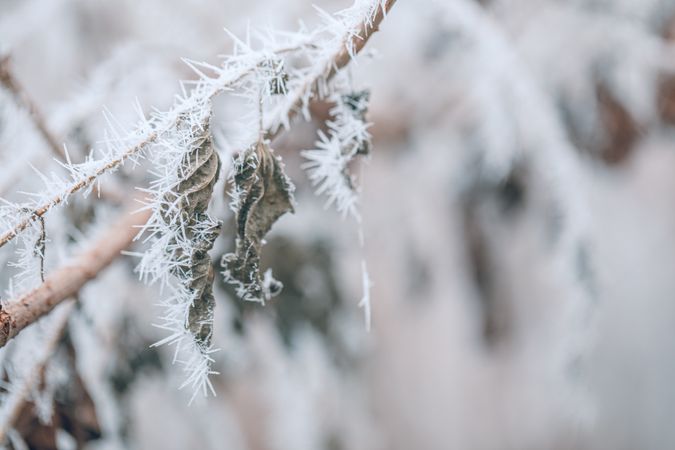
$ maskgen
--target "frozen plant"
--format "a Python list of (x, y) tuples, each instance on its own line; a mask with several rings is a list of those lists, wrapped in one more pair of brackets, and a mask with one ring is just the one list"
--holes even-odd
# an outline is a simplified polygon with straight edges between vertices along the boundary
[[(6, 88), (33, 110), (33, 121), (54, 153), (66, 160), (59, 163), (70, 177), (64, 178), (55, 171), (40, 176), (45, 185), (43, 191), (30, 193), (31, 201), (20, 204), (8, 200), (0, 211), (4, 229), (0, 234), (0, 248), (19, 236), (34, 246), (44, 278), (45, 224), (48, 213), (58, 206), (67, 205), (73, 195), (93, 192), (104, 198), (117, 198), (101, 179), (131, 161), (133, 168), (145, 167), (154, 178), (149, 187), (140, 189), (145, 195), (140, 213), (121, 222), (126, 226), (133, 224), (142, 228), (137, 239), (148, 245), (145, 251), (133, 253), (141, 258), (137, 268), (142, 280), (161, 286), (163, 312), (156, 325), (170, 334), (156, 343), (175, 345), (174, 362), (181, 362), (186, 374), (183, 386), (191, 386), (196, 393), (216, 393), (209, 379), (213, 364), (214, 271), (209, 253), (220, 233), (221, 221), (208, 212), (220, 171), (220, 158), (212, 143), (212, 101), (224, 92), (242, 97), (259, 120), (250, 124), (242, 113), (243, 143), (237, 148), (231, 178), (233, 200), (238, 223), (235, 253), (222, 258), (225, 280), (237, 286), (237, 294), (243, 299), (263, 302), (282, 289), (269, 270), (261, 274), (260, 254), (266, 233), (281, 215), (293, 209), (292, 184), (279, 157), (270, 149), (270, 143), (299, 114), (307, 119), (311, 101), (334, 101), (333, 118), (328, 124), (333, 145), (339, 146), (340, 162), (334, 163), (335, 149), (325, 146), (325, 156), (319, 156), (320, 149), (304, 154), (317, 164), (309, 166), (311, 179), (324, 182), (318, 191), (329, 191), (340, 211), (357, 217), (355, 189), (346, 164), (357, 154), (368, 153), (370, 146), (365, 117), (368, 94), (346, 92), (332, 81), (342, 79), (341, 71), (363, 47), (393, 4), (394, 0), (357, 0), (352, 6), (333, 15), (321, 11), (321, 24), (312, 31), (303, 26), (297, 33), (254, 32), (260, 48), (255, 50), (250, 35), (243, 41), (235, 38), (234, 52), (217, 65), (186, 60), (198, 79), (182, 83), (183, 94), (177, 97), (172, 108), (165, 112), (155, 110), (148, 115), (137, 104), (138, 121), (131, 131), (108, 113), (105, 149), (92, 150), (83, 162), (73, 162), (67, 149), (62, 149), (25, 93), (15, 83), (6, 59), (2, 65)], [(118, 239), (101, 240), (80, 256), (88, 267), (67, 265), (46, 276), (45, 282), (29, 293), (20, 292), (18, 297), (8, 302), (2, 316), (3, 344), (79, 289), (96, 271), (111, 263), (115, 254), (130, 244), (130, 234), (125, 232)], [(46, 292), (54, 288), (60, 293), (56, 302)], [(40, 231), (36, 240), (28, 231), (37, 226)], [(22, 267), (27, 266), (29, 253), (23, 252)]]

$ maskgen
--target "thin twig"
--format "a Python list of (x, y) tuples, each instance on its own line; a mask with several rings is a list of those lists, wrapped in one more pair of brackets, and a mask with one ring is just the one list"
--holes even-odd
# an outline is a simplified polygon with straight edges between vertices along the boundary
[(127, 159), (139, 152), (146, 146), (153, 142), (159, 137), (156, 132), (149, 135), (147, 139), (142, 143), (131, 148), (124, 153), (120, 157), (101, 166), (92, 174), (71, 186), (64, 192), (54, 197), (48, 202), (33, 210), (23, 219), (17, 223), (14, 227), (3, 234), (0, 238), (0, 248), (23, 231), (34, 221), (45, 215), (52, 207), (64, 202), (67, 197), (91, 185), (99, 176), (120, 165)]
[[(67, 159), (65, 149), (58, 144), (58, 140), (55, 136), (49, 129), (43, 115), (38, 107), (18, 81), (11, 70), (9, 60), (11, 58), (7, 55), (0, 58), (0, 84), (4, 86), (12, 96), (16, 104), (24, 109), (28, 112), (34, 126), (47, 143), (50, 150), (58, 159), (63, 160)], [(108, 187), (104, 190), (100, 190), (99, 195), (103, 198), (114, 201), (119, 201), (125, 197), (119, 188)], [(5, 186), (0, 189), (0, 195), (4, 195)], [(7, 186), (14, 184), (10, 182)]]
[(58, 142), (58, 140), (47, 127), (44, 117), (35, 103), (13, 74), (10, 67), (10, 60), (9, 56), (0, 57), (0, 82), (12, 96), (15, 102), (29, 113), (31, 119), (34, 125), (54, 155), (60, 159), (65, 159), (65, 151)]
[(283, 129), (280, 125), (285, 117), (290, 120), (299, 113), (300, 109), (304, 103), (304, 99), (309, 98), (318, 91), (318, 83), (323, 79), (326, 83), (351, 61), (352, 55), (358, 54), (364, 47), (373, 34), (379, 30), (379, 25), (397, 0), (386, 0), (382, 7), (377, 9), (371, 21), (362, 21), (359, 30), (356, 34), (348, 33), (342, 40), (342, 44), (337, 52), (326, 59), (322, 64), (318, 64), (316, 69), (307, 76), (306, 81), (290, 96), (291, 100), (277, 115), (268, 130), (265, 138), (272, 140), (280, 134)]
[[(53, 207), (62, 203), (71, 195), (90, 186), (101, 175), (117, 168), (128, 159), (139, 154), (166, 132), (179, 125), (182, 114), (189, 112), (194, 101), (209, 100), (250, 74), (256, 67), (269, 59), (269, 52), (250, 65), (243, 68), (237, 74), (222, 80), (217, 80), (219, 84), (205, 94), (200, 92), (193, 92), (187, 100), (176, 107), (167, 115), (171, 120), (161, 124), (136, 144), (122, 153), (119, 157), (101, 164), (92, 174), (72, 185), (34, 209), (11, 228), (0, 235), (0, 248), (6, 244), (29, 226), (31, 222), (44, 215)], [(269, 127), (266, 136), (271, 139), (280, 133), (281, 129), (280, 125), (285, 117), (289, 120), (295, 116), (309, 94), (316, 92), (318, 84), (321, 80), (327, 81), (351, 60), (351, 56), (359, 52), (379, 26), (384, 16), (397, 0), (387, 0), (382, 8), (378, 9), (369, 24), (362, 22), (357, 33), (352, 30), (343, 37), (343, 44), (338, 51), (307, 76), (306, 80), (294, 94), (284, 108), (278, 112), (273, 125)], [(285, 48), (271, 53), (289, 51)]]
[(72, 263), (51, 272), (40, 286), (16, 300), (8, 302), (4, 309), (0, 309), (0, 348), (26, 327), (51, 311), (54, 307), (70, 297), (75, 295), (85, 283), (94, 278), (120, 255), (120, 252), (128, 247), (138, 232), (137, 228), (145, 223), (151, 214), (148, 210), (131, 214), (127, 213), (92, 245)]
[(39, 258), (40, 264), (40, 273), (41, 281), (44, 282), (45, 280), (45, 271), (46, 237), (46, 229), (44, 216), (39, 218), (40, 225), (40, 229), (39, 236), (36, 242), (34, 250), (34, 254)]

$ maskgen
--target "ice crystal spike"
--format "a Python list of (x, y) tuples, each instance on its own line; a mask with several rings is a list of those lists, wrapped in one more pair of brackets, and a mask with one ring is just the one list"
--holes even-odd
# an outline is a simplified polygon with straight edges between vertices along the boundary
[(328, 127), (328, 134), (319, 131), (319, 139), (316, 143), (316, 148), (301, 153), (308, 161), (302, 166), (307, 170), (310, 181), (315, 185), (317, 194), (324, 194), (328, 195), (327, 206), (335, 204), (338, 211), (344, 215), (350, 215), (359, 220), (357, 205), (358, 198), (355, 180), (349, 169), (349, 165), (357, 155), (366, 155), (370, 153), (371, 143), (371, 138), (365, 118), (368, 106), (369, 95), (368, 91), (340, 93), (339, 85), (330, 99), (335, 105), (330, 112), (333, 119), (327, 123)]

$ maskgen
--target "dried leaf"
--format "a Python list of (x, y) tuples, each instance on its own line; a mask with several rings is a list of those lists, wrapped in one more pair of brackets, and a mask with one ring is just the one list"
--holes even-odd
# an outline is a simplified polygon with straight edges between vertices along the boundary
[(202, 140), (195, 144), (193, 150), (186, 154), (183, 164), (179, 170), (180, 182), (173, 193), (165, 197), (166, 205), (172, 205), (164, 211), (165, 219), (168, 224), (174, 214), (179, 214), (178, 221), (191, 243), (189, 255), (177, 254), (173, 257), (185, 263), (175, 266), (174, 273), (191, 292), (194, 300), (189, 312), (187, 327), (199, 342), (206, 345), (211, 342), (213, 311), (215, 304), (212, 287), (214, 277), (208, 252), (212, 247), (219, 233), (219, 228), (200, 229), (200, 223), (207, 223), (210, 219), (206, 211), (220, 170), (219, 158), (213, 147), (211, 138), (207, 126), (202, 133)]
[(284, 172), (280, 158), (276, 157), (266, 141), (261, 141), (240, 154), (235, 162), (235, 170), (233, 176), (233, 207), (236, 213), (237, 235), (235, 252), (223, 256), (224, 276), (226, 281), (236, 286), (238, 295), (245, 300), (263, 302), (279, 292), (283, 285), (273, 278), (270, 271), (261, 276), (260, 269), (260, 255), (264, 237), (278, 219), (287, 212), (294, 212), (293, 197), (294, 186)]

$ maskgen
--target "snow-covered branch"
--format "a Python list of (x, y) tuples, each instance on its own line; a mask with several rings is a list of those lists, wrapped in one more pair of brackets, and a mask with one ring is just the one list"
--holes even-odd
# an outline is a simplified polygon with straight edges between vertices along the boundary
[[(300, 110), (307, 111), (307, 104), (312, 96), (326, 94), (326, 84), (338, 70), (345, 66), (363, 47), (370, 37), (377, 29), (385, 14), (394, 4), (396, 0), (376, 1), (357, 0), (353, 6), (341, 12), (335, 17), (324, 14), (327, 23), (311, 33), (284, 34), (285, 44), (275, 47), (269, 46), (259, 51), (252, 50), (248, 44), (238, 41), (236, 53), (226, 58), (223, 64), (218, 67), (204, 63), (191, 65), (201, 77), (190, 93), (178, 98), (170, 111), (154, 113), (148, 120), (142, 117), (138, 128), (129, 134), (118, 128), (111, 118), (110, 137), (107, 142), (107, 148), (100, 159), (91, 158), (83, 164), (73, 164), (68, 160), (67, 166), (73, 180), (50, 182), (46, 192), (35, 194), (36, 199), (28, 208), (23, 207), (21, 212), (8, 208), (4, 220), (8, 225), (6, 231), (0, 234), (0, 248), (10, 241), (29, 226), (31, 222), (44, 215), (53, 207), (66, 202), (71, 195), (91, 189), (103, 174), (115, 171), (128, 160), (138, 162), (143, 152), (181, 124), (185, 116), (196, 111), (210, 110), (211, 100), (217, 95), (231, 89), (269, 61), (277, 60), (286, 53), (306, 50), (307, 56), (319, 61), (308, 69), (305, 76), (297, 83), (298, 87), (289, 94), (272, 115), (273, 119), (267, 127), (267, 137), (272, 137), (280, 131), (282, 125), (288, 127), (290, 119)], [(314, 42), (323, 34), (328, 34), (329, 38), (323, 46)], [(215, 73), (215, 77), (208, 77), (202, 70)]]
[[(285, 49), (252, 51), (249, 43), (237, 41), (236, 52), (243, 58), (250, 58), (245, 74), (231, 84), (231, 88), (257, 107), (258, 117), (257, 130), (253, 124), (241, 147), (233, 175), (233, 205), (237, 216), (238, 230), (236, 243), (237, 251), (223, 257), (224, 279), (235, 286), (240, 299), (264, 302), (279, 291), (282, 285), (272, 278), (270, 270), (263, 276), (260, 272), (260, 252), (264, 236), (280, 216), (293, 209), (292, 186), (283, 171), (283, 165), (268, 145), (270, 140), (290, 124), (291, 117), (302, 112), (306, 117), (310, 100), (328, 96), (330, 79), (360, 50), (394, 2), (358, 2), (335, 17), (325, 15), (324, 26), (313, 32), (293, 35), (290, 42), (284, 42)], [(156, 178), (148, 191), (151, 200), (146, 207), (154, 212), (144, 229), (151, 243), (149, 250), (143, 254), (139, 269), (142, 277), (167, 289), (169, 294), (162, 301), (165, 311), (158, 326), (170, 333), (160, 343), (175, 344), (174, 361), (182, 364), (186, 373), (184, 386), (191, 385), (195, 393), (213, 391), (210, 381), (212, 357), (211, 339), (213, 315), (212, 274), (210, 270), (208, 252), (217, 236), (221, 224), (206, 212), (217, 174), (217, 158), (210, 141), (208, 125), (211, 114), (210, 101), (218, 87), (208, 86), (211, 81), (201, 70), (211, 71), (224, 77), (223, 69), (199, 63), (193, 68), (202, 76), (195, 89), (207, 92), (200, 100), (191, 102), (192, 109), (184, 112), (179, 125), (164, 134), (156, 143), (164, 149), (153, 156)], [(263, 41), (264, 48), (275, 48), (277, 36)], [(283, 58), (289, 53), (305, 62), (299, 64)]]
[[(198, 76), (198, 81), (182, 83), (183, 93), (168, 112), (155, 111), (147, 119), (138, 106), (139, 120), (135, 130), (127, 131), (111, 117), (107, 117), (109, 127), (101, 157), (95, 159), (92, 152), (86, 162), (74, 164), (67, 153), (63, 167), (70, 173), (70, 180), (40, 175), (47, 187), (43, 192), (34, 194), (34, 201), (20, 205), (7, 202), (0, 209), (0, 219), (8, 226), (0, 236), (0, 248), (43, 217), (53, 207), (67, 202), (72, 194), (90, 192), (104, 174), (113, 172), (128, 161), (138, 164), (144, 157), (150, 160), (155, 179), (145, 191), (150, 198), (141, 216), (135, 216), (134, 223), (141, 225), (150, 247), (143, 255), (139, 270), (143, 278), (169, 288), (169, 296), (161, 301), (166, 310), (159, 326), (171, 333), (163, 342), (176, 344), (176, 361), (183, 363), (187, 374), (185, 385), (192, 385), (195, 392), (213, 390), (208, 378), (211, 373), (213, 298), (211, 291), (213, 277), (208, 253), (219, 231), (220, 223), (208, 215), (207, 210), (220, 165), (218, 156), (213, 147), (209, 123), (212, 115), (211, 101), (221, 93), (233, 92), (259, 108), (259, 125), (250, 131), (238, 151), (254, 148), (269, 148), (267, 143), (289, 126), (297, 113), (309, 118), (309, 101), (338, 96), (330, 82), (363, 48), (396, 0), (356, 0), (352, 6), (333, 15), (322, 12), (322, 24), (312, 31), (259, 34), (261, 50), (254, 50), (249, 39), (246, 43), (235, 38), (235, 50), (220, 66), (186, 61)], [(129, 223), (124, 222), (117, 238), (100, 242), (79, 259), (88, 262), (55, 270), (36, 290), (7, 305), (2, 312), (2, 330), (0, 346), (77, 290), (116, 257), (130, 243)], [(261, 156), (273, 177), (283, 177), (283, 169), (270, 149)], [(365, 132), (365, 123), (359, 122), (363, 128), (356, 137), (354, 151), (359, 151)], [(260, 241), (275, 219), (258, 230)], [(271, 206), (278, 201), (268, 199)], [(253, 262), (257, 276), (258, 264)], [(248, 272), (241, 277), (254, 276)]]
[(128, 247), (138, 232), (137, 228), (144, 224), (149, 216), (149, 212), (139, 212), (131, 214), (127, 212), (119, 221), (115, 223), (97, 240), (71, 263), (50, 273), (39, 287), (17, 299), (7, 301), (0, 311), (0, 347), (4, 346), (8, 341), (19, 334), (22, 330), (53, 310), (56, 306), (77, 293), (84, 284), (97, 276), (99, 272), (108, 266), (119, 256), (121, 251)]

